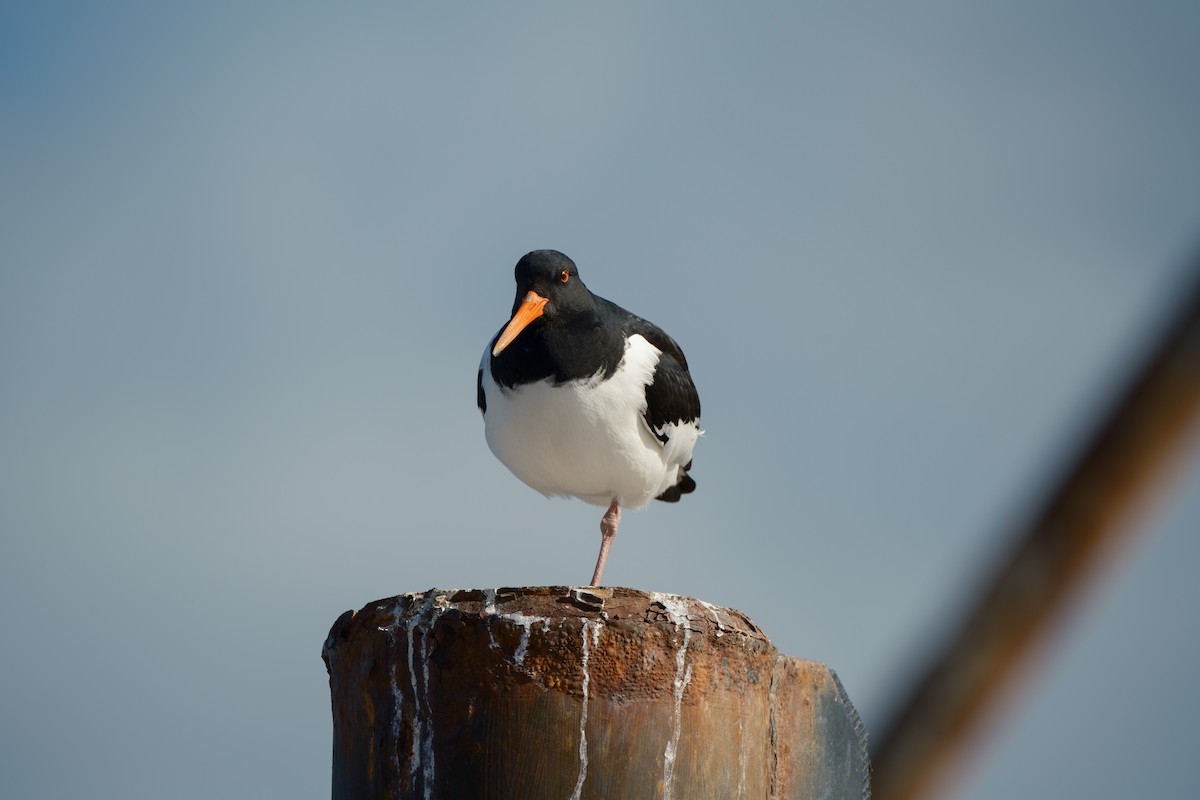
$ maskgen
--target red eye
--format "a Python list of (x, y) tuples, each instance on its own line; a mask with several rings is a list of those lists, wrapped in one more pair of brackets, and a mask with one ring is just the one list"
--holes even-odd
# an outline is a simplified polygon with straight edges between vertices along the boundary
[(569, 272), (567, 269), (563, 269), (560, 274), (560, 279), (564, 284), (568, 282), (569, 278)]

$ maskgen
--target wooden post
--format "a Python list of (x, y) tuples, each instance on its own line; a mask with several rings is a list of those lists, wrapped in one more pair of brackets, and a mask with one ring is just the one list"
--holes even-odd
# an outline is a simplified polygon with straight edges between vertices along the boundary
[(381, 600), (342, 615), (331, 630), (322, 653), (330, 676), (334, 730), (333, 799), (446, 800), (475, 797), (486, 800), (671, 800), (798, 800), (802, 798), (867, 798), (870, 791), (865, 729), (835, 675), (821, 664), (783, 656), (744, 614), (689, 598), (617, 588), (534, 587), (487, 590), (433, 590)]

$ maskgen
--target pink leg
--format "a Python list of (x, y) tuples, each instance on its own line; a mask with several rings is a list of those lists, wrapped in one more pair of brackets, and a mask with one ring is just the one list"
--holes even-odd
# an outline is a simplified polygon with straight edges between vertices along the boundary
[(600, 525), (602, 540), (598, 558), (590, 586), (599, 586), (610, 548), (617, 532), (621, 514), (618, 500), (614, 498), (602, 519)]

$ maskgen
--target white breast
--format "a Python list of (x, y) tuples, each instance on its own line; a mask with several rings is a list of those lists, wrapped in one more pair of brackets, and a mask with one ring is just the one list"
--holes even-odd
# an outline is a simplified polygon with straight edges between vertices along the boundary
[(636, 508), (645, 505), (677, 481), (680, 468), (689, 461), (699, 432), (696, 425), (667, 425), (670, 438), (665, 446), (651, 433), (642, 417), (646, 407), (645, 388), (650, 382), (661, 352), (640, 335), (632, 336), (616, 372), (605, 381), (600, 374), (590, 379), (555, 385), (550, 379), (513, 388), (502, 388), (491, 378), (489, 352), (483, 356), (484, 390), (486, 398), (485, 433), (488, 445), (497, 458), (525, 483), (545, 495), (571, 495), (598, 505), (607, 505), (616, 497), (623, 507)]

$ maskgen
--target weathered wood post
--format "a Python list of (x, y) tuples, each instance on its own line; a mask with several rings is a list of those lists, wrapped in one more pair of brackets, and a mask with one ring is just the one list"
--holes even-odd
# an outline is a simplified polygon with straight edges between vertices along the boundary
[(334, 729), (333, 796), (336, 800), (378, 798), (436, 800), (648, 800), (868, 798), (869, 774), (865, 732), (837, 677), (823, 665), (783, 656), (745, 615), (693, 599), (621, 588), (534, 587), (487, 590), (433, 590), (380, 600), (336, 620), (322, 651), (330, 677)]

